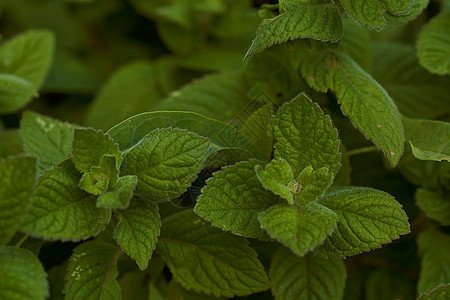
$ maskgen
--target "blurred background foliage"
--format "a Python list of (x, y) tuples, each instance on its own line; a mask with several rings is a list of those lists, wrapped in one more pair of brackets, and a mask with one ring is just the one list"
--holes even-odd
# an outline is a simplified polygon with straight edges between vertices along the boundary
[[(123, 120), (140, 112), (156, 110), (191, 110), (241, 127), (254, 112), (263, 110), (271, 112), (282, 103), (302, 91), (312, 96), (333, 119), (346, 150), (338, 183), (374, 187), (391, 193), (404, 207), (410, 219), (413, 233), (381, 249), (348, 259), (347, 264), (349, 275), (345, 299), (414, 299), (419, 277), (420, 261), (415, 240), (423, 228), (436, 228), (442, 225), (424, 208), (420, 206), (420, 195), (434, 195), (448, 201), (450, 193), (450, 165), (445, 162), (431, 162), (415, 160), (408, 149), (398, 167), (391, 169), (380, 152), (356, 153), (351, 150), (372, 146), (340, 112), (337, 102), (332, 95), (318, 93), (310, 89), (297, 72), (298, 50), (308, 46), (300, 41), (273, 47), (254, 57), (244, 70), (242, 60), (255, 35), (259, 23), (258, 8), (263, 4), (276, 1), (215, 0), (1, 0), (0, 5), (0, 29), (2, 42), (30, 29), (47, 29), (54, 32), (57, 44), (52, 67), (37, 97), (21, 111), (0, 116), (0, 157), (20, 153), (22, 148), (18, 126), (23, 110), (31, 110), (65, 121), (106, 130)], [(415, 43), (422, 26), (439, 12), (439, 2), (432, 1), (419, 17), (412, 22), (399, 26), (392, 25), (380, 32), (370, 32), (349, 19), (345, 21), (346, 34), (340, 44), (347, 48), (356, 61), (384, 86), (406, 117), (450, 121), (450, 108), (449, 101), (450, 83), (449, 76), (431, 75), (420, 66), (415, 55)], [(66, 260), (74, 244), (50, 243), (42, 248), (40, 257), (49, 271), (51, 280), (64, 270), (59, 264)], [(255, 244), (263, 262), (272, 252)], [(440, 227), (438, 234), (450, 233), (449, 227)], [(130, 272), (120, 280), (125, 281), (137, 275)], [(253, 296), (262, 299), (267, 293)], [(420, 85), (422, 93), (414, 90)]]

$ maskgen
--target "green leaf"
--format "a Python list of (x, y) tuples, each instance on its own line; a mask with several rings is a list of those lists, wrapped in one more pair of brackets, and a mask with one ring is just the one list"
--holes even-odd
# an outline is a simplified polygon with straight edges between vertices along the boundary
[(435, 192), (430, 191), (426, 189), (419, 188), (416, 192), (416, 202), (420, 209), (424, 211), (427, 216), (434, 220), (438, 221), (441, 225), (446, 226), (450, 226), (450, 199), (448, 195), (442, 194)]
[[(236, 157), (236, 153), (255, 153), (251, 146), (249, 141), (240, 134), (235, 128), (228, 125), (226, 123), (205, 117), (199, 114), (188, 112), (151, 112), (140, 114), (128, 119), (112, 128), (107, 134), (118, 144), (121, 151), (126, 151), (138, 143), (147, 134), (156, 129), (169, 127), (183, 129), (196, 133), (201, 136), (209, 138), (211, 142), (208, 151), (209, 156), (216, 152), (220, 151), (226, 152), (226, 155), (229, 159)], [(227, 152), (225, 151), (229, 149), (234, 151)]]
[(17, 36), (3, 44), (0, 48), (0, 73), (6, 73), (15, 75), (27, 81), (32, 83), (36, 90), (40, 87), (50, 67), (52, 60), (55, 45), (54, 36), (50, 31), (44, 30), (32, 30)]
[(412, 119), (404, 117), (403, 122), (406, 134), (406, 137), (411, 146), (412, 152), (415, 157), (422, 160), (427, 160), (440, 161), (445, 160), (450, 162), (450, 123), (441, 121)]
[(36, 300), (42, 300), (48, 298), (48, 284), (46, 279), (47, 275), (38, 258), (29, 251), (15, 247), (5, 246), (0, 246), (0, 287), (2, 298), (10, 300), (21, 300), (25, 299)]
[(158, 211), (158, 206), (154, 203), (146, 201), (139, 201), (139, 199), (134, 199), (126, 210), (116, 212), (119, 217), (119, 221), (114, 230), (114, 237), (119, 245), (131, 258), (135, 260), (141, 270), (145, 270), (156, 246), (156, 242), (160, 232), (160, 217)]
[(119, 178), (116, 185), (114, 186), (113, 190), (103, 194), (97, 199), (96, 206), (99, 208), (124, 209), (128, 208), (129, 202), (133, 196), (133, 192), (137, 184), (138, 180), (137, 176), (131, 175), (125, 176)]
[(296, 98), (282, 106), (278, 111), (277, 115), (272, 119), (271, 130), (276, 141), (274, 155), (275, 159), (283, 158), (291, 165), (295, 179), (305, 167), (311, 166), (316, 170), (323, 167), (327, 167), (334, 175), (338, 172), (340, 165), (340, 158), (338, 134), (329, 117), (325, 115), (318, 105), (314, 103), (304, 94), (300, 94)]
[(63, 122), (29, 111), (25, 111), (21, 121), (21, 131), (25, 152), (35, 156), (38, 158), (38, 165), (41, 170), (46, 170), (63, 161), (71, 156), (73, 135), (75, 126), (71, 124)]
[(37, 91), (31, 82), (28, 81), (15, 75), (0, 73), (0, 113), (5, 114), (12, 113), (22, 108), (27, 105), (33, 96), (37, 96)]
[(450, 256), (447, 254), (450, 253), (450, 236), (439, 231), (431, 227), (420, 233), (417, 239), (418, 253), (421, 258), (421, 263), (420, 276), (417, 288), (419, 294), (429, 292), (437, 286), (443, 284), (448, 284), (450, 281)]
[(321, 168), (317, 170), (312, 170), (314, 169), (310, 166), (304, 169), (299, 175), (297, 180), (298, 184), (296, 193), (295, 200), (298, 205), (304, 205), (310, 202), (315, 201), (322, 195), (323, 195), (326, 189), (330, 186), (333, 181), (333, 174), (331, 174), (327, 168)]
[(260, 161), (252, 160), (248, 162), (239, 162), (234, 165), (225, 167), (213, 174), (213, 177), (207, 180), (206, 185), (202, 190), (202, 193), (197, 200), (197, 204), (194, 211), (213, 224), (213, 225), (240, 235), (263, 239), (268, 238), (267, 233), (261, 228), (257, 218), (258, 214), (274, 205), (279, 204), (281, 200), (280, 198), (264, 188), (259, 182), (254, 170), (255, 166), (261, 163)]
[(361, 23), (367, 25), (370, 29), (380, 30), (386, 27), (386, 23), (385, 14), (388, 13), (395, 15), (404, 15), (409, 13), (411, 7), (412, 1), (410, 0), (384, 0), (380, 1), (374, 0), (369, 0), (365, 1), (361, 0), (343, 0), (342, 3), (346, 11), (353, 17)]
[(72, 151), (74, 164), (79, 171), (83, 173), (89, 172), (92, 166), (100, 166), (101, 156), (108, 155), (116, 157), (116, 166), (119, 167), (121, 162), (121, 154), (117, 145), (109, 136), (102, 133), (103, 132), (90, 129), (75, 129)]
[(155, 68), (151, 62), (145, 61), (136, 61), (122, 67), (112, 75), (102, 87), (93, 101), (87, 113), (86, 119), (86, 123), (90, 126), (103, 130), (107, 130), (119, 122), (136, 114), (146, 111), (152, 110), (155, 104), (158, 103), (163, 96), (159, 90), (157, 85)]
[(208, 75), (200, 79), (197, 79), (178, 90), (171, 93), (168, 98), (159, 103), (155, 110), (189, 111), (198, 113), (208, 117), (220, 120), (230, 120), (244, 112), (250, 100), (247, 96), (247, 86), (242, 72), (225, 72), (217, 74)]
[(4, 161), (0, 160), (0, 245), (7, 244), (14, 234), (24, 215), (34, 188), (36, 172), (36, 159), (31, 157), (20, 156), (16, 157), (12, 157)]
[(248, 245), (248, 241), (244, 238), (227, 233), (213, 227), (197, 216), (191, 211), (186, 211), (169, 217), (162, 222), (162, 229), (158, 244), (159, 251), (166, 262), (175, 279), (182, 284), (185, 288), (210, 295), (230, 297), (247, 295), (269, 289), (269, 282), (263, 266), (257, 258), (257, 253)]
[(428, 0), (414, 0), (408, 13), (399, 15), (393, 14), (389, 12), (387, 12), (384, 16), (388, 24), (393, 25), (398, 25), (407, 23), (416, 19), (424, 10), (428, 5), (430, 1)]
[(119, 172), (116, 157), (107, 154), (100, 157), (100, 166), (94, 166), (90, 167), (90, 172), (84, 173), (80, 181), (79, 186), (84, 190), (92, 194), (99, 195), (105, 192), (110, 188), (112, 189), (117, 183), (119, 179)]
[(342, 258), (378, 248), (383, 244), (388, 243), (393, 240), (404, 234), (409, 233), (409, 226), (406, 215), (401, 206), (393, 197), (386, 193), (375, 189), (354, 187), (341, 187), (333, 189), (324, 195), (318, 202), (334, 211), (338, 216), (337, 228), (330, 237), (326, 239), (323, 245), (314, 251), (318, 254), (330, 257), (338, 257)]
[(421, 65), (425, 67), (429, 72), (441, 75), (450, 74), (450, 12), (444, 12), (435, 17), (427, 24), (423, 28), (418, 37), (417, 44), (417, 52)]
[(275, 254), (272, 260), (270, 270), (270, 277), (272, 284), (272, 292), (275, 296), (275, 299), (292, 300), (304, 300), (315, 299), (319, 300), (342, 299), (344, 291), (347, 274), (345, 266), (342, 260), (336, 259), (325, 259), (310, 254), (304, 257), (298, 257), (282, 246)]
[(335, 213), (329, 209), (319, 204), (312, 202), (305, 206), (301, 207), (290, 205), (280, 205), (272, 207), (265, 211), (259, 214), (259, 220), (262, 228), (266, 229), (271, 237), (277, 240), (290, 249), (296, 254), (300, 256), (304, 256), (308, 252), (321, 245), (327, 236), (331, 234), (336, 227), (337, 217)]
[(21, 227), (22, 230), (31, 235), (53, 240), (75, 240), (85, 239), (95, 235), (105, 228), (111, 217), (111, 211), (108, 209), (97, 209), (95, 206), (95, 196), (85, 192), (78, 187), (78, 183), (81, 175), (75, 168), (71, 161), (65, 161), (64, 163), (45, 173), (39, 180), (31, 199), (31, 203), (24, 217)]
[(414, 47), (409, 45), (390, 42), (388, 43), (378, 43), (374, 44), (374, 62), (372, 72), (374, 79), (378, 81), (389, 94), (395, 102), (403, 115), (413, 118), (435, 119), (450, 113), (450, 108), (448, 105), (447, 96), (450, 92), (450, 78), (447, 76), (440, 76), (431, 74), (419, 64)]
[(311, 38), (316, 40), (337, 42), (343, 36), (343, 29), (341, 17), (338, 9), (331, 0), (314, 0), (309, 2), (299, 1), (284, 1), (286, 5), (279, 15), (273, 18), (262, 21), (257, 31), (256, 36), (251, 45), (244, 59), (246, 61), (255, 54), (273, 45), (300, 38)]
[(418, 299), (419, 300), (445, 300), (449, 298), (450, 296), (450, 285), (441, 285), (443, 286), (439, 286), (432, 290), (431, 292), (422, 294)]
[(16, 155), (23, 153), (23, 149), (20, 131), (16, 129), (11, 129), (2, 131), (0, 128), (0, 140), (2, 141), (0, 144), (0, 158), (5, 158), (9, 156)]
[(120, 288), (116, 280), (119, 273), (117, 269), (117, 260), (122, 251), (114, 245), (99, 241), (90, 241), (82, 244), (75, 248), (69, 262), (66, 278), (66, 283), (62, 292), (66, 295), (65, 299), (70, 300), (87, 299), (85, 300), (102, 299), (121, 299), (121, 295)]
[(394, 272), (386, 270), (379, 268), (378, 270), (372, 271), (366, 280), (364, 288), (365, 292), (365, 298), (363, 299), (369, 300), (392, 299), (415, 299), (415, 290), (414, 286), (412, 282), (409, 278), (405, 278), (402, 273), (398, 272)]
[(397, 164), (404, 150), (405, 135), (399, 112), (395, 104), (383, 88), (368, 74), (363, 70), (349, 57), (343, 53), (329, 51), (324, 52), (316, 52), (306, 56), (302, 59), (301, 66), (301, 73), (311, 87), (321, 92), (325, 92), (329, 89), (334, 92), (344, 114), (349, 117), (355, 127), (361, 131), (367, 138), (372, 140), (383, 152), (393, 166)]
[(293, 195), (296, 191), (294, 187), (296, 183), (294, 180), (294, 176), (291, 168), (288, 162), (282, 158), (278, 160), (273, 160), (268, 164), (266, 165), (265, 169), (260, 165), (255, 166), (255, 171), (258, 179), (265, 188), (270, 191), (282, 197), (287, 200), (289, 204), (294, 204), (294, 200)]
[(162, 129), (153, 131), (144, 137), (141, 141), (128, 151), (124, 158), (121, 168), (121, 175), (127, 175), (129, 174), (138, 176), (138, 181), (136, 191), (137, 195), (143, 196), (152, 201), (167, 201), (175, 198), (184, 192), (190, 185), (202, 168), (205, 160), (209, 143), (208, 139), (201, 137), (194, 133), (176, 129)]

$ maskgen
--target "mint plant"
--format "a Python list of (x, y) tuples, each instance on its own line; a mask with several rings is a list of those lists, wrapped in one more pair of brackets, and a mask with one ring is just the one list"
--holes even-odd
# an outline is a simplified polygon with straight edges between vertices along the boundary
[(4, 40), (0, 49), (0, 299), (288, 299), (448, 299), (450, 294), (450, 145), (449, 64), (449, 1), (395, 0), (373, 1), (348, 0), (210, 1), (166, 1), (124, 0), (44, 1), (18, 0), (1, 3)]

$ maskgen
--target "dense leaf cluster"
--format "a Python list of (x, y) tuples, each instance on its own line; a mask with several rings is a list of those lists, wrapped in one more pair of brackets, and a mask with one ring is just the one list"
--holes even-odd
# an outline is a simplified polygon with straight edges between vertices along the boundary
[(1, 3), (3, 41), (0, 47), (0, 299), (221, 299), (225, 298), (248, 299), (450, 299), (450, 1), (418, 0), (290, 0), (268, 1), (206, 0), (109, 0), (17, 0)]

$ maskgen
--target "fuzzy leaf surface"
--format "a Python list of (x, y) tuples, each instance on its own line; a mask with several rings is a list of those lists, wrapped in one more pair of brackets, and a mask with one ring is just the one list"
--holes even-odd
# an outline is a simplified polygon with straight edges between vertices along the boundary
[(186, 211), (169, 217), (162, 222), (161, 236), (157, 245), (160, 252), (176, 280), (182, 284), (185, 288), (210, 295), (230, 297), (247, 295), (269, 289), (269, 282), (263, 266), (257, 258), (257, 253), (248, 245), (248, 241), (244, 238), (236, 236), (213, 227), (197, 216), (191, 211)]
[(382, 150), (392, 165), (396, 165), (403, 153), (404, 149), (405, 135), (399, 112), (394, 102), (383, 88), (367, 73), (353, 61), (350, 57), (343, 53), (330, 51), (326, 51), (308, 55), (303, 58), (301, 64), (301, 73), (311, 87), (324, 93), (329, 89), (335, 94), (343, 114), (349, 117), (355, 127), (363, 133), (365, 137), (372, 140), (376, 146)]
[(103, 194), (98, 197), (97, 201), (96, 206), (100, 208), (123, 209), (127, 208), (131, 199), (132, 199), (134, 190), (137, 184), (138, 178), (132, 174), (127, 176), (123, 176), (119, 178), (117, 183), (112, 190)]
[(374, 249), (397, 238), (401, 235), (409, 233), (409, 226), (406, 215), (401, 206), (391, 195), (381, 191), (368, 188), (350, 187), (340, 187), (332, 190), (324, 195), (318, 202), (334, 211), (338, 216), (337, 228), (330, 237), (326, 239), (323, 245), (315, 250), (316, 253), (329, 257), (343, 257), (354, 255)]
[(287, 3), (279, 15), (273, 18), (267, 19), (261, 22), (257, 31), (256, 36), (251, 45), (243, 61), (248, 59), (255, 54), (273, 45), (300, 38), (311, 38), (316, 40), (337, 42), (343, 36), (343, 27), (341, 17), (338, 9), (332, 1), (328, 0), (315, 0), (307, 2), (299, 1), (282, 1)]
[(73, 157), (73, 161), (76, 167), (80, 172), (85, 173), (90, 171), (91, 167), (96, 166), (100, 166), (100, 162), (103, 155), (108, 155), (116, 157), (116, 166), (118, 167), (121, 162), (121, 154), (116, 143), (107, 135), (103, 134), (102, 132), (91, 129), (75, 129), (72, 151)]
[(248, 162), (241, 162), (234, 165), (225, 167), (213, 174), (213, 177), (207, 180), (206, 185), (197, 201), (195, 212), (213, 224), (213, 225), (240, 235), (257, 238), (268, 238), (267, 233), (261, 228), (257, 218), (259, 213), (275, 205), (280, 203), (281, 199), (270, 191), (266, 190), (259, 181), (254, 170), (255, 166), (259, 165), (260, 161), (252, 160)]
[(48, 298), (48, 283), (46, 279), (47, 275), (38, 258), (29, 251), (15, 247), (9, 246), (0, 246), (0, 288), (2, 299), (15, 300), (29, 299), (32, 300), (40, 300)]
[(314, 202), (302, 207), (291, 205), (281, 205), (275, 206), (259, 214), (259, 219), (262, 228), (266, 229), (271, 237), (277, 240), (290, 249), (299, 256), (304, 256), (307, 252), (312, 250), (323, 243), (326, 237), (331, 234), (336, 227), (337, 219), (337, 215), (329, 209)]
[(299, 175), (298, 180), (297, 178), (298, 184), (295, 202), (300, 205), (304, 205), (310, 202), (315, 201), (322, 195), (323, 195), (326, 189), (330, 186), (333, 181), (333, 174), (331, 174), (327, 168), (321, 168), (317, 170), (312, 170), (314, 169), (310, 166), (304, 169)]
[(294, 182), (294, 176), (291, 167), (287, 161), (283, 159), (273, 160), (264, 168), (260, 165), (255, 166), (255, 170), (257, 178), (266, 189), (269, 190), (285, 199), (287, 199), (290, 204), (294, 203), (293, 195), (290, 187)]
[(416, 202), (418, 207), (425, 212), (428, 217), (439, 222), (442, 226), (450, 226), (450, 198), (445, 194), (441, 194), (427, 190), (428, 189), (419, 188), (416, 192)]
[[(119, 179), (119, 172), (117, 164), (117, 157), (109, 155), (101, 155), (99, 166), (94, 165), (89, 168), (89, 172), (83, 174), (79, 184), (80, 188), (92, 194), (99, 195), (114, 187), (117, 183)], [(82, 160), (86, 160), (83, 157)]]
[(310, 254), (303, 257), (298, 257), (286, 248), (282, 247), (273, 256), (270, 268), (270, 277), (272, 284), (272, 292), (275, 296), (275, 299), (292, 300), (317, 300), (342, 299), (344, 291), (347, 274), (345, 266), (342, 260), (336, 259), (326, 259)]
[(66, 295), (65, 299), (70, 300), (87, 299), (85, 300), (104, 299), (121, 299), (121, 294), (119, 285), (116, 280), (119, 273), (117, 269), (117, 260), (121, 252), (118, 247), (108, 243), (100, 241), (90, 241), (82, 244), (75, 248), (72, 255), (69, 260), (69, 265), (67, 269), (66, 283), (62, 292)]
[(156, 242), (160, 232), (160, 217), (158, 211), (158, 207), (155, 202), (143, 201), (139, 201), (143, 199), (134, 199), (126, 210), (116, 212), (119, 214), (119, 221), (114, 230), (114, 237), (119, 245), (131, 258), (135, 260), (141, 270), (145, 270), (156, 246)]
[[(250, 141), (245, 138), (239, 133), (237, 129), (223, 122), (209, 118), (196, 113), (188, 112), (151, 112), (140, 114), (130, 118), (117, 125), (106, 133), (118, 144), (121, 151), (126, 151), (135, 145), (146, 135), (152, 131), (159, 128), (173, 128), (184, 129), (210, 139), (211, 143), (208, 149), (208, 157), (217, 152), (225, 152), (228, 158), (234, 158), (236, 152), (240, 153), (257, 155), (250, 145)], [(226, 152), (227, 149), (233, 149), (231, 153)]]
[(329, 117), (325, 116), (319, 105), (315, 104), (305, 94), (300, 94), (291, 101), (283, 105), (278, 111), (277, 115), (272, 119), (271, 130), (275, 140), (275, 151), (274, 155), (275, 159), (283, 158), (290, 164), (295, 178), (297, 177), (304, 168), (311, 166), (315, 169), (326, 167), (335, 175), (340, 167), (340, 158), (338, 134)]
[(416, 119), (403, 118), (403, 122), (405, 129), (406, 137), (411, 146), (412, 152), (415, 157), (422, 160), (427, 160), (440, 161), (445, 160), (450, 162), (450, 123), (441, 121)]
[(386, 27), (386, 21), (385, 16), (386, 12), (395, 15), (403, 15), (407, 14), (410, 10), (412, 2), (411, 0), (384, 0), (380, 1), (374, 0), (343, 0), (342, 3), (346, 11), (357, 20), (361, 23), (367, 25), (370, 29), (380, 30)]
[(422, 294), (418, 299), (419, 300), (445, 300), (449, 298), (450, 296), (450, 285), (441, 285), (443, 286), (439, 286), (432, 290), (431, 292)]
[(68, 123), (59, 121), (55, 119), (30, 111), (25, 111), (21, 121), (21, 131), (25, 152), (38, 157), (38, 165), (41, 170), (49, 169), (71, 156), (72, 144), (74, 132), (76, 126)]
[(24, 215), (34, 188), (36, 172), (36, 159), (31, 157), (19, 156), (17, 157), (12, 157), (7, 160), (3, 161), (0, 160), (0, 245), (7, 244), (14, 234)]
[(65, 161), (64, 163), (47, 172), (39, 179), (33, 195), (30, 201), (31, 202), (21, 224), (21, 229), (31, 235), (53, 240), (76, 240), (85, 239), (95, 235), (105, 228), (111, 217), (111, 211), (108, 209), (99, 209), (95, 207), (95, 196), (87, 193), (79, 188), (78, 184), (81, 175), (75, 168), (71, 161)]
[(15, 75), (33, 84), (36, 90), (40, 87), (51, 65), (52, 61), (55, 44), (54, 35), (50, 31), (42, 30), (32, 30), (17, 36), (6, 42), (0, 47), (0, 73), (6, 73)]
[(429, 292), (439, 285), (444, 284), (448, 284), (450, 281), (450, 256), (447, 254), (450, 253), (450, 236), (441, 232), (434, 228), (429, 228), (420, 233), (417, 239), (418, 253), (421, 258), (421, 263), (420, 274), (417, 289), (419, 294)]
[(421, 65), (425, 67), (429, 72), (441, 75), (450, 74), (450, 12), (444, 12), (433, 18), (428, 24), (426, 24), (423, 28), (418, 37), (417, 44), (417, 52)]
[(206, 157), (209, 144), (209, 140), (194, 133), (176, 129), (161, 129), (153, 131), (144, 137), (138, 144), (128, 151), (124, 158), (121, 168), (121, 174), (125, 175), (129, 174), (138, 176), (138, 182), (136, 188), (136, 193), (142, 196), (148, 197), (151, 201), (168, 201), (182, 194), (195, 178), (202, 168)]
[(388, 24), (393, 25), (398, 25), (407, 23), (416, 19), (424, 10), (428, 5), (430, 1), (428, 0), (414, 0), (408, 13), (406, 14), (402, 14), (398, 15), (388, 12), (384, 16)]

